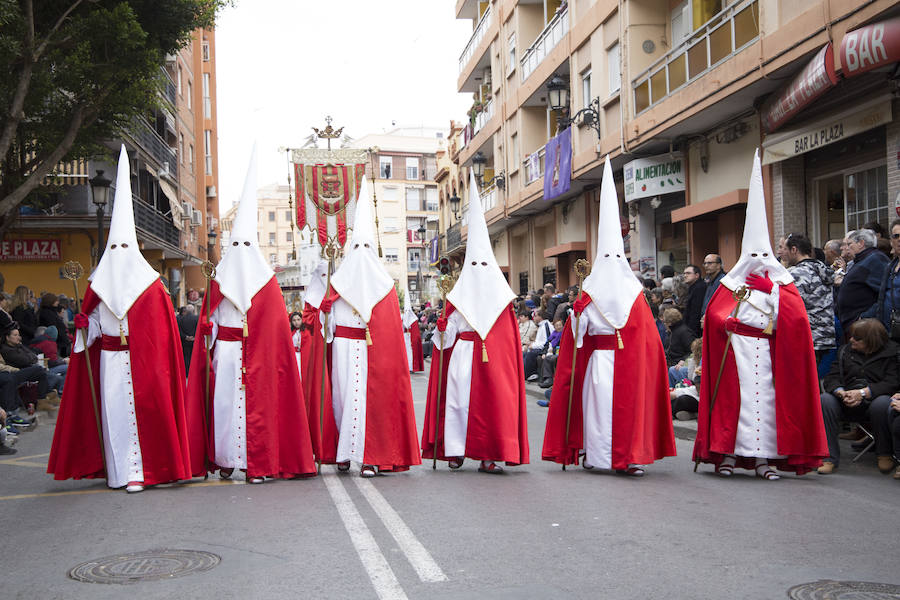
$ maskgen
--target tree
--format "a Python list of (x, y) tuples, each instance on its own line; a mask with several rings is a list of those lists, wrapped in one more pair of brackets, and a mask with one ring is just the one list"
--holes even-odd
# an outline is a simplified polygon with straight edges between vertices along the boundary
[(156, 106), (164, 76), (161, 70), (166, 54), (173, 54), (190, 42), (194, 29), (212, 26), (216, 11), (224, 4), (223, 0), (27, 0), (0, 0), (0, 189), (0, 240), (15, 220), (19, 206), (59, 162), (93, 157), (107, 153), (101, 142), (121, 136), (134, 122), (136, 116), (146, 114)]

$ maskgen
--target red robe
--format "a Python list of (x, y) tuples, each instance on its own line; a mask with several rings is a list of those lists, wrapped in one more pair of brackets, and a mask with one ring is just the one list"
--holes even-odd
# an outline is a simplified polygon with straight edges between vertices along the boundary
[[(787, 458), (768, 461), (780, 470), (793, 471), (801, 475), (820, 466), (822, 459), (828, 456), (811, 331), (805, 306), (794, 284), (780, 285), (776, 332), (770, 340), (773, 370), (778, 453)], [(693, 453), (694, 460), (718, 465), (725, 455), (734, 452), (740, 409), (740, 386), (733, 349), (729, 347), (711, 419), (709, 409), (727, 340), (725, 321), (737, 306), (730, 290), (721, 284), (709, 302), (705, 316), (698, 422), (698, 430)], [(755, 469), (755, 459), (738, 457), (737, 467)]]
[[(247, 313), (248, 335), (244, 342), (246, 399), (247, 455), (247, 476), (288, 478), (315, 474), (316, 470), (302, 389), (289, 327), (283, 316), (283, 299), (277, 282), (273, 276), (256, 294)], [(216, 468), (211, 462), (215, 458), (213, 411), (215, 388), (215, 370), (210, 366), (209, 408), (205, 410), (205, 387), (206, 365), (205, 336), (196, 336), (187, 389), (191, 445), (207, 446), (210, 464), (206, 465), (202, 454), (192, 460), (192, 472), (197, 475)], [(200, 323), (207, 323), (206, 302), (211, 315), (224, 298), (217, 283), (213, 280), (200, 312)]]
[(411, 324), (409, 329), (410, 337), (410, 341), (412, 352), (412, 372), (424, 372), (424, 358), (420, 328), (417, 320)]
[[(482, 340), (476, 333), (471, 357), (472, 373), (466, 439), (465, 456), (476, 460), (503, 461), (510, 465), (529, 463), (529, 451), (523, 359), (517, 321), (510, 304), (497, 318), (486, 339)], [(449, 363), (456, 343), (443, 351), (433, 349), (426, 409), (422, 439), (422, 457), (434, 458), (436, 437), (438, 450), (437, 458), (445, 461), (443, 435)], [(438, 369), (442, 365), (437, 437), (435, 435), (435, 411), (438, 398)], [(482, 346), (487, 348), (488, 362), (483, 361)], [(456, 309), (448, 302), (447, 317)]]
[[(191, 478), (191, 463), (203, 457), (203, 446), (189, 447), (185, 414), (184, 369), (180, 338), (171, 302), (161, 282), (157, 280), (142, 293), (127, 313), (134, 397), (138, 434), (141, 450), (145, 486)], [(98, 434), (84, 351), (71, 356), (47, 469), (57, 479), (101, 478), (106, 476)], [(100, 384), (100, 340), (96, 339), (88, 349), (95, 389), (101, 406), (105, 399)], [(84, 314), (91, 314), (102, 301), (88, 286), (82, 306)]]
[[(407, 471), (409, 466), (421, 464), (408, 366), (397, 294), (393, 290), (374, 306), (368, 324), (372, 344), (367, 347), (367, 366), (364, 464), (377, 466), (380, 471)], [(339, 296), (333, 292), (332, 301)], [(329, 345), (329, 356), (334, 346)]]
[[(326, 361), (323, 378), (323, 353), (325, 348), (319, 309), (305, 302), (302, 316), (305, 327), (301, 333), (301, 360), (303, 389), (314, 453), (319, 461), (325, 463), (334, 463), (336, 459), (338, 433), (335, 423), (332, 401), (330, 371)], [(324, 434), (320, 436), (320, 427)]]
[[(637, 295), (625, 327), (620, 330), (624, 348), (615, 347), (612, 420), (612, 469), (626, 470), (629, 464), (648, 464), (663, 457), (676, 455), (669, 397), (667, 369), (664, 352), (656, 326), (643, 295)], [(575, 340), (571, 325), (567, 323), (562, 337), (546, 426), (542, 455), (542, 459), (563, 464), (577, 464), (580, 450), (584, 447), (582, 397), (585, 375), (592, 352), (584, 347), (577, 350), (574, 383), (571, 396), (571, 412), (568, 441), (566, 438), (566, 421), (569, 404), (569, 392), (572, 369), (572, 356)]]

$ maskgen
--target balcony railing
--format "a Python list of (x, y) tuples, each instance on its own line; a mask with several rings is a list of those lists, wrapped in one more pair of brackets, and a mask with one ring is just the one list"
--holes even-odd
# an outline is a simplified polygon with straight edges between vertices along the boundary
[(543, 60), (563, 38), (569, 29), (568, 5), (555, 15), (546, 26), (536, 40), (523, 54), (521, 61), (521, 81), (524, 82)]
[(174, 225), (171, 217), (167, 217), (156, 210), (138, 197), (134, 195), (133, 199), (134, 217), (136, 227), (161, 239), (175, 247), (180, 247), (180, 242), (179, 231)]
[(177, 180), (177, 164), (176, 153), (152, 128), (146, 120), (139, 118), (132, 129), (132, 134), (136, 141), (161, 165), (168, 166), (168, 173), (173, 179)]
[(484, 211), (486, 212), (497, 205), (498, 193), (497, 186), (493, 182), (480, 192), (480, 199)]
[(526, 157), (523, 161), (526, 175), (526, 185), (527, 185), (536, 181), (542, 177), (544, 173), (545, 153), (545, 146), (543, 146)]
[(759, 36), (759, 9), (758, 0), (743, 0), (717, 14), (682, 43), (656, 61), (646, 70), (633, 80), (634, 108), (636, 115), (647, 109), (753, 43)]
[(492, 11), (489, 4), (475, 28), (471, 37), (467, 45), (459, 59), (459, 73), (462, 73), (485, 35), (492, 22)]
[(473, 137), (482, 129), (493, 116), (494, 112), (494, 105), (493, 98), (483, 105), (483, 108), (481, 112), (476, 114), (475, 122), (472, 130)]
[(163, 94), (166, 100), (174, 107), (176, 104), (177, 92), (176, 85), (167, 71), (163, 68), (160, 69), (164, 76), (164, 87)]
[(408, 270), (411, 271), (416, 271), (420, 268), (421, 262), (422, 261), (416, 260), (409, 260), (408, 263)]
[(450, 252), (462, 246), (461, 235), (461, 223), (457, 222), (448, 228), (446, 234), (446, 246), (445, 251)]

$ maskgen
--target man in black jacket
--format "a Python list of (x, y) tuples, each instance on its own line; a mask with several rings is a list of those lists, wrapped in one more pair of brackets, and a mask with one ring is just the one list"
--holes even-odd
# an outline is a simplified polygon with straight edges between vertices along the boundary
[(836, 299), (835, 310), (844, 332), (846, 332), (851, 324), (876, 304), (883, 275), (890, 260), (876, 247), (877, 241), (874, 233), (867, 228), (847, 233), (846, 243), (853, 256), (853, 264), (843, 279)]
[(703, 303), (706, 292), (706, 282), (701, 279), (701, 273), (699, 267), (692, 264), (686, 266), (683, 272), (684, 282), (688, 287), (687, 299), (684, 303), (684, 321), (688, 328), (694, 333), (695, 337), (700, 337), (701, 331), (701, 327), (700, 322), (702, 313)]

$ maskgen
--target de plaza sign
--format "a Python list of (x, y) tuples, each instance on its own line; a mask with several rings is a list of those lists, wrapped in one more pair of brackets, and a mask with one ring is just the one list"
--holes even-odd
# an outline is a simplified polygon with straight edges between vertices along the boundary
[(645, 197), (651, 197), (685, 190), (685, 177), (683, 171), (683, 158), (681, 153), (674, 153), (633, 160), (624, 166), (624, 181), (626, 202)]
[(0, 243), (0, 262), (33, 261), (61, 261), (61, 245), (59, 239), (8, 239)]

